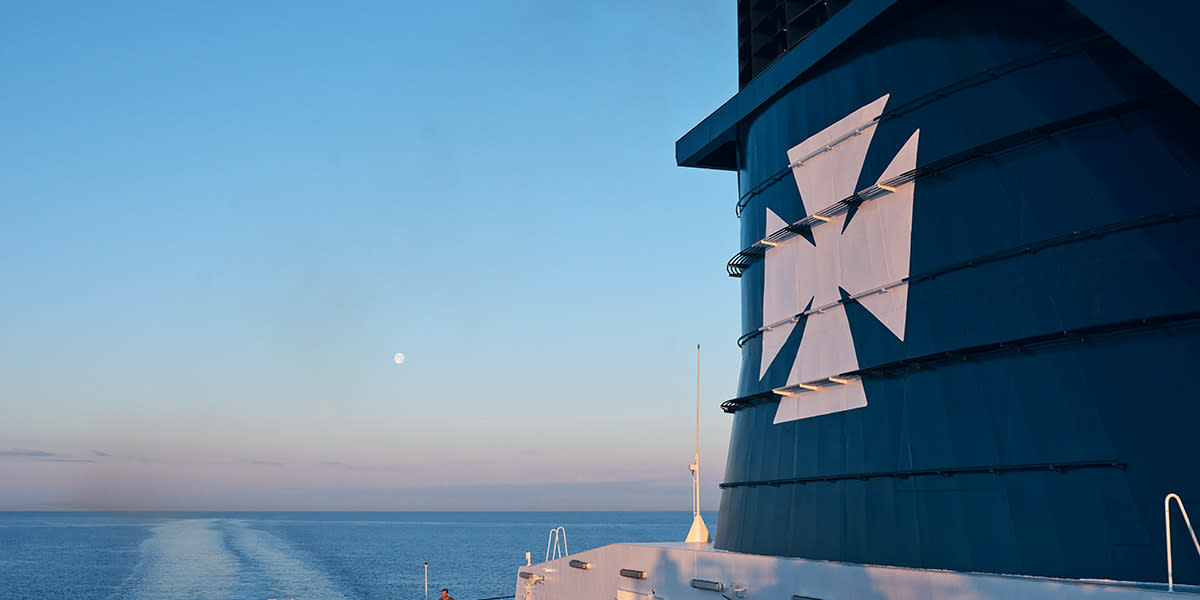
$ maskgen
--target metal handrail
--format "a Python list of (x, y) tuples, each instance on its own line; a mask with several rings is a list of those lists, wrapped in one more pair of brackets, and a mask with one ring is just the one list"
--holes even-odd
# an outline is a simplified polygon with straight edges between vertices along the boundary
[(766, 486), (777, 487), (783, 485), (804, 485), (810, 483), (827, 483), (847, 481), (861, 481), (880, 478), (904, 479), (918, 477), (948, 477), (957, 475), (980, 474), (992, 474), (996, 475), (1019, 472), (1048, 472), (1062, 473), (1083, 469), (1108, 468), (1123, 470), (1127, 467), (1127, 463), (1115, 460), (1063, 461), (1050, 463), (928, 468), (899, 471), (848, 473), (777, 479), (723, 482), (718, 485), (722, 489)]
[(1170, 493), (1164, 499), (1164, 511), (1166, 543), (1168, 582), (1168, 591), (1173, 591), (1173, 564), (1171, 534), (1170, 509), (1170, 501), (1174, 499), (1183, 517), (1199, 556), (1200, 554), (1200, 545), (1185, 508), (1180, 497), (1174, 493)]
[(854, 302), (861, 298), (877, 294), (895, 287), (934, 280), (943, 275), (1034, 253), (1051, 248), (1090, 240), (1113, 234), (1136, 230), (1141, 228), (1169, 224), (1176, 224), (1200, 217), (1200, 207), (1166, 211), (1146, 216), (1123, 220), (1087, 229), (1080, 230), (1004, 249), (938, 268), (911, 275), (903, 279), (864, 291), (848, 291), (851, 295), (824, 306), (807, 309), (790, 317), (778, 320), (746, 333), (738, 338), (737, 345), (741, 348), (750, 340), (762, 334), (768, 329), (798, 321), (805, 317), (829, 311)]
[[(881, 122), (896, 118), (933, 102), (942, 100), (951, 95), (997, 79), (1002, 76), (1046, 62), (1071, 56), (1087, 49), (1087, 45), (1093, 42), (1110, 39), (1109, 35), (1101, 33), (1065, 41), (1040, 51), (979, 72), (909, 101), (881, 114), (875, 121)], [(740, 218), (742, 212), (752, 198), (785, 178), (792, 171), (789, 165), (780, 169), (764, 180), (755, 185), (739, 197), (735, 211), (736, 215)]]
[[(550, 530), (547, 546), (545, 562), (547, 562), (552, 559), (552, 549), (553, 551), (553, 559), (561, 558), (569, 554), (567, 547), (565, 529), (562, 525)], [(561, 535), (561, 549), (559, 545), (560, 533)]]
[[(1104, 124), (1112, 120), (1119, 120), (1123, 115), (1146, 108), (1166, 94), (1158, 91), (1140, 99), (1118, 104), (1052, 123), (1036, 127), (990, 141), (931, 162), (856, 192), (814, 213), (824, 219), (808, 215), (774, 232), (738, 252), (727, 263), (727, 274), (732, 277), (741, 277), (744, 271), (763, 257), (770, 248), (829, 222), (829, 218), (836, 217), (865, 202), (875, 200), (894, 192), (892, 188), (939, 175), (973, 161), (989, 159), (1050, 140), (1052, 136), (1066, 135)], [(787, 170), (794, 168), (794, 164), (788, 164)]]

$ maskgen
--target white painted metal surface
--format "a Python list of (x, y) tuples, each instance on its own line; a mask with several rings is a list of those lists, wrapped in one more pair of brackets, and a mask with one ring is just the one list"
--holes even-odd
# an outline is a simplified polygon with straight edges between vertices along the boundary
[[(640, 600), (719, 600), (724, 597), (752, 600), (787, 600), (795, 596), (825, 600), (1132, 600), (1200, 598), (1195, 587), (1168, 592), (1163, 584), (1070, 580), (863, 565), (735, 553), (681, 543), (656, 544), (615, 544), (586, 551), (570, 557), (520, 569), (538, 577), (518, 577), (515, 597), (519, 600), (611, 600), (618, 597)], [(722, 584), (723, 592), (693, 588), (692, 579)], [(619, 575), (621, 569), (646, 572), (646, 579), (636, 579)], [(570, 558), (590, 563), (588, 570), (568, 568)]]
[(908, 291), (903, 282), (909, 275), (914, 187), (912, 183), (890, 187), (882, 184), (916, 168), (919, 131), (914, 132), (878, 178), (876, 186), (889, 192), (881, 198), (859, 204), (855, 212), (823, 210), (853, 195), (876, 129), (873, 125), (888, 101), (886, 94), (787, 151), (793, 174), (806, 212), (820, 222), (809, 229), (813, 241), (799, 235), (785, 240), (771, 235), (789, 225), (768, 207), (766, 213), (763, 310), (762, 353), (759, 378), (763, 378), (798, 323), (797, 314), (806, 313), (799, 349), (793, 360), (774, 422), (792, 421), (867, 406), (867, 397), (861, 383), (828, 386), (819, 384), (859, 368), (848, 318), (840, 301), (842, 289), (850, 293), (900, 340), (904, 339)]

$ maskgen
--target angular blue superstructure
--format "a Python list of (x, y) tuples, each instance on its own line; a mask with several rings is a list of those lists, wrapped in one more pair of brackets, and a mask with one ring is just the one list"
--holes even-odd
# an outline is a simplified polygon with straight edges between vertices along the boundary
[[(918, 0), (856, 0), (820, 7), (825, 17), (812, 21), (813, 2), (742, 0), (742, 91), (677, 143), (679, 165), (738, 171), (741, 242), (727, 268), (742, 288), (742, 364), (737, 397), (722, 405), (734, 418), (715, 545), (723, 550), (870, 564), (1057, 577), (1166, 581), (1163, 498), (1171, 492), (1200, 507), (1200, 395), (1195, 384), (1200, 363), (1200, 141), (1200, 45), (1188, 30), (1200, 17), (1200, 3), (1038, 0), (996, 3)], [(1175, 582), (1200, 584), (1200, 561), (1181, 522), (1175, 528)], [(817, 23), (796, 36), (799, 23)]]

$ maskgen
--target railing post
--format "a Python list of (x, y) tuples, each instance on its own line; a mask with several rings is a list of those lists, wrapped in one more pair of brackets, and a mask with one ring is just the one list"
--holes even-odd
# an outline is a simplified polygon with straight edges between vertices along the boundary
[(1164, 498), (1164, 515), (1165, 525), (1166, 547), (1167, 568), (1168, 578), (1168, 592), (1173, 591), (1173, 573), (1172, 550), (1172, 546), (1169, 509), (1172, 496), (1176, 496), (1173, 492)]
[(1170, 511), (1170, 501), (1174, 499), (1183, 517), (1198, 554), (1200, 556), (1200, 543), (1193, 528), (1188, 515), (1180, 497), (1174, 493), (1170, 493), (1164, 499), (1164, 511), (1168, 580), (1168, 592), (1173, 591), (1173, 563), (1171, 534)]

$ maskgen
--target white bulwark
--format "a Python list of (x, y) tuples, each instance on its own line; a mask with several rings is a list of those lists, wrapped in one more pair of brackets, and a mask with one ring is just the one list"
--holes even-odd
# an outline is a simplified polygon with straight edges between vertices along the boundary
[(1129, 600), (1200, 598), (1200, 588), (1176, 585), (1173, 593), (1166, 592), (1166, 585), (983, 574), (853, 564), (737, 553), (715, 550), (709, 545), (665, 543), (657, 544), (613, 544), (519, 569), (515, 593), (516, 600), (713, 600), (743, 598), (750, 600)]

